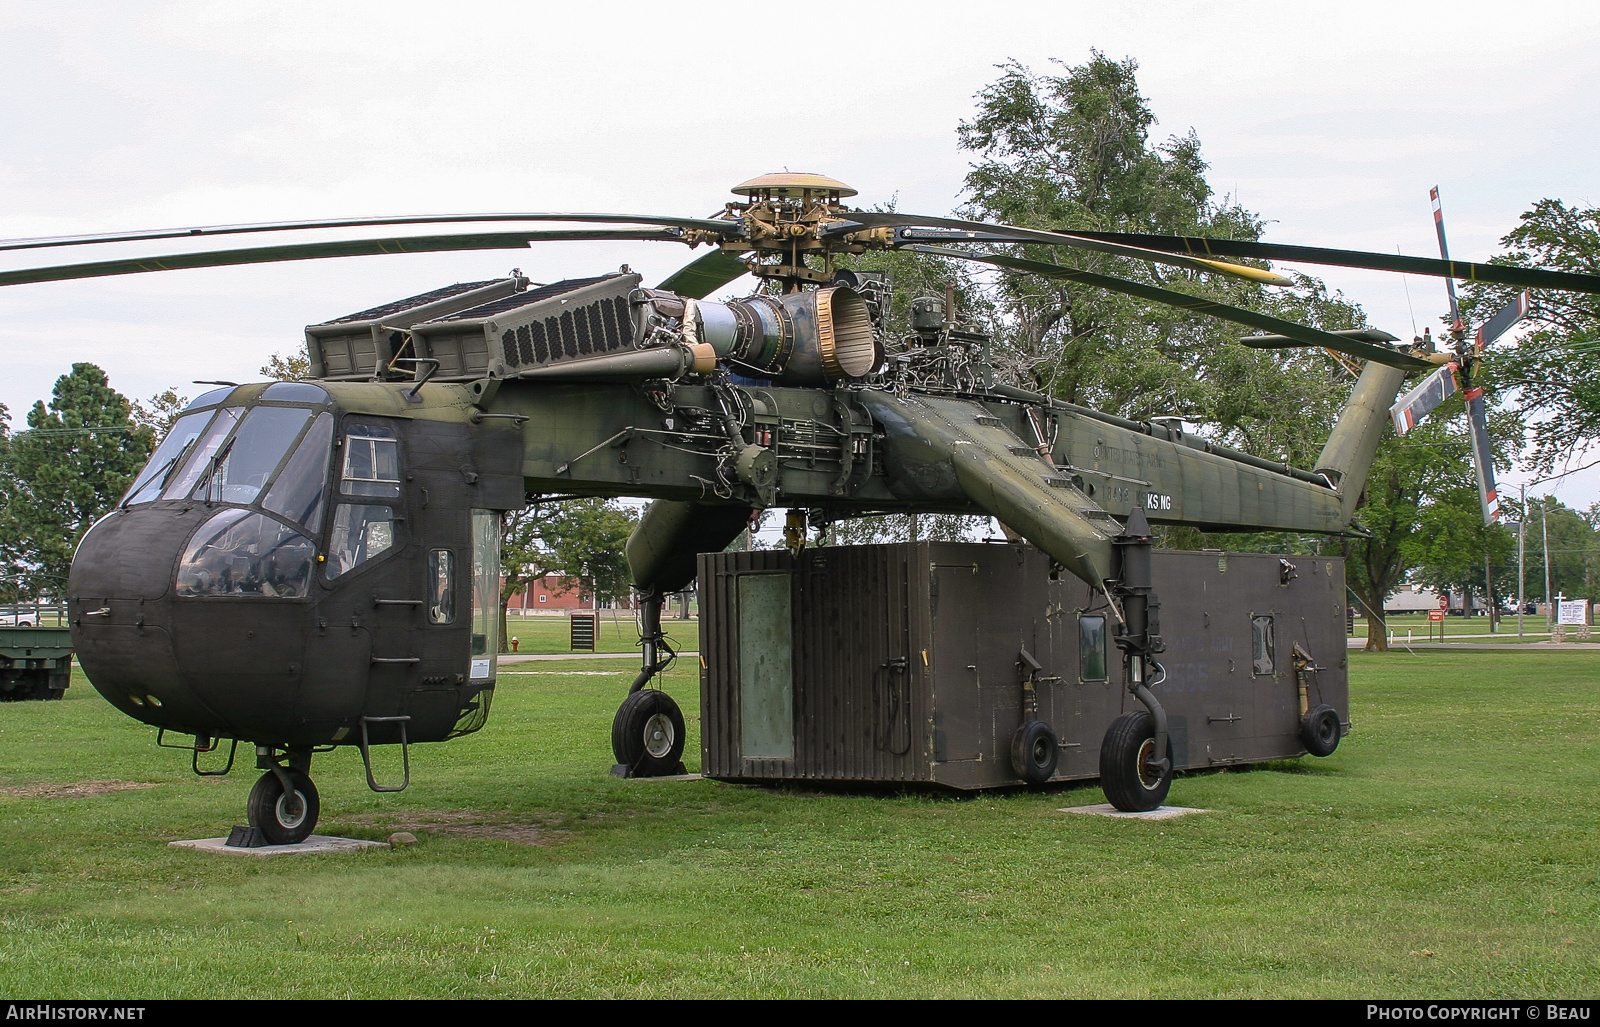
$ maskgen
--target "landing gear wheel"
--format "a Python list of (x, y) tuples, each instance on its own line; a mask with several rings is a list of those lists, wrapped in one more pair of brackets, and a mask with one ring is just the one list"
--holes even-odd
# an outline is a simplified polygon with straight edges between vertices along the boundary
[(1022, 724), (1013, 737), (1011, 752), (1012, 765), (1016, 774), (1031, 785), (1041, 785), (1048, 781), (1056, 769), (1059, 756), (1059, 743), (1053, 730), (1043, 721), (1033, 720)]
[(618, 763), (628, 766), (634, 776), (661, 776), (679, 773), (686, 735), (683, 717), (676, 703), (665, 693), (656, 689), (644, 689), (630, 695), (619, 708), (614, 719), (612, 735), (613, 750)]
[(1140, 711), (1121, 715), (1109, 728), (1103, 740), (1100, 757), (1101, 785), (1109, 802), (1122, 812), (1142, 812), (1159, 808), (1166, 798), (1172, 779), (1172, 752), (1169, 738), (1166, 752), (1167, 766), (1164, 770), (1151, 764), (1155, 756), (1154, 720), (1148, 712)]
[(1302, 722), (1301, 739), (1307, 751), (1314, 756), (1323, 757), (1331, 755), (1337, 748), (1341, 735), (1341, 722), (1337, 711), (1326, 705), (1318, 705), (1308, 712)]
[(318, 819), (320, 808), (318, 792), (311, 780), (305, 773), (292, 768), (285, 771), (293, 786), (293, 794), (286, 793), (277, 773), (268, 770), (251, 789), (248, 801), (248, 820), (250, 825), (260, 830), (269, 844), (295, 844), (303, 841), (311, 835)]

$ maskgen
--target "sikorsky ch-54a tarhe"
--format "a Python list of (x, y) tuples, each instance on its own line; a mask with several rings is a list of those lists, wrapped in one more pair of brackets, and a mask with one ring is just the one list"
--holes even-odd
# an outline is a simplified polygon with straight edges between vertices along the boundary
[[(112, 705), (199, 753), (245, 741), (264, 772), (249, 798), (250, 822), (273, 843), (306, 838), (319, 816), (311, 755), (338, 746), (360, 746), (373, 788), (371, 746), (451, 739), (484, 726), (495, 686), (501, 514), (530, 502), (583, 495), (654, 499), (626, 548), (643, 607), (643, 666), (615, 720), (616, 759), (642, 775), (676, 769), (685, 739), (681, 713), (651, 681), (670, 656), (660, 625), (662, 598), (692, 583), (698, 553), (723, 550), (763, 507), (805, 510), (813, 523), (885, 512), (990, 514), (1104, 598), (1138, 709), (1113, 724), (1100, 766), (1120, 805), (1135, 809), (1159, 802), (1171, 773), (1164, 708), (1153, 691), (1163, 646), (1149, 574), (1150, 523), (1216, 529), (1348, 532), (1390, 406), (1408, 372), (1469, 365), (1473, 355), (1458, 335), (1456, 353), (1395, 346), (1376, 329), (1332, 333), (1130, 281), (1015, 256), (1018, 243), (1048, 243), (1283, 285), (1274, 273), (1223, 258), (1278, 258), (1600, 293), (1595, 277), (1460, 262), (1201, 239), (1069, 233), (849, 209), (853, 189), (820, 175), (774, 174), (743, 183), (721, 215), (701, 219), (605, 214), (498, 214), (245, 225), (4, 242), (7, 251), (329, 227), (481, 222), (565, 222), (581, 227), (282, 245), (0, 272), (0, 285), (216, 265), (362, 254), (520, 247), (547, 240), (650, 240), (709, 246), (711, 251), (658, 284), (626, 270), (536, 286), (520, 276), (457, 284), (306, 328), (313, 380), (217, 387), (184, 410), (122, 501), (82, 539), (67, 589), (74, 639), (84, 672)], [(917, 301), (909, 338), (886, 337), (887, 279), (842, 268), (840, 258), (876, 249), (915, 251), (1110, 289), (1224, 318), (1254, 329), (1249, 346), (1321, 346), (1365, 365), (1316, 465), (1299, 470), (1213, 443), (1173, 425), (1132, 421), (995, 382), (984, 336), (963, 326), (938, 296)], [(1308, 737), (1324, 748), (1338, 740), (1338, 714), (1306, 709)], [(716, 302), (705, 298), (745, 274), (760, 280), (752, 295)], [(1031, 727), (1030, 752), (1053, 753), (1054, 737)]]

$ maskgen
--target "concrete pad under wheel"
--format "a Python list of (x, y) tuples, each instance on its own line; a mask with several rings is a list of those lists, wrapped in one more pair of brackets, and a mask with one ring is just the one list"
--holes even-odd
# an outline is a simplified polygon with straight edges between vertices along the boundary
[(226, 837), (174, 841), (167, 843), (174, 848), (186, 848), (204, 852), (261, 857), (284, 855), (353, 852), (371, 848), (392, 848), (388, 842), (353, 839), (313, 834), (301, 843), (286, 845), (268, 845), (256, 847), (238, 847), (228, 846)]
[(1198, 808), (1163, 806), (1154, 810), (1139, 812), (1125, 812), (1117, 809), (1108, 803), (1058, 809), (1059, 812), (1078, 813), (1104, 816), (1121, 819), (1131, 819), (1151, 821), (1167, 820), (1191, 814), (1208, 812)]

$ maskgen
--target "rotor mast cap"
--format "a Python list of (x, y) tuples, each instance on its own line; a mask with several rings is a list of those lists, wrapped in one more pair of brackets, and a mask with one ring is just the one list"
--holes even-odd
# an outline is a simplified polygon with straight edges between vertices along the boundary
[(763, 175), (733, 187), (732, 192), (754, 200), (763, 199), (806, 199), (825, 196), (843, 198), (857, 195), (858, 191), (835, 179), (818, 174), (781, 172)]

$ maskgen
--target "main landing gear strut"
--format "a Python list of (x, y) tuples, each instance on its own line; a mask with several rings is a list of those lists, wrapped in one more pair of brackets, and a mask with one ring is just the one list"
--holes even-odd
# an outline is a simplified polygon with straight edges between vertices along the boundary
[[(1135, 507), (1115, 545), (1119, 557), (1120, 575), (1111, 590), (1124, 615), (1115, 642), (1124, 655), (1128, 688), (1146, 709), (1125, 713), (1112, 723), (1103, 740), (1100, 755), (1101, 784), (1109, 802), (1123, 812), (1142, 812), (1158, 808), (1166, 798), (1173, 776), (1173, 759), (1166, 713), (1150, 689), (1164, 680), (1165, 672), (1154, 657), (1165, 650), (1159, 627), (1159, 605), (1154, 594), (1151, 570), (1152, 539), (1149, 525), (1143, 511)], [(1157, 676), (1147, 681), (1148, 673), (1153, 670)]]
[(661, 627), (661, 615), (665, 594), (653, 587), (641, 594), (641, 631), (642, 665), (613, 721), (612, 742), (616, 764), (612, 770), (613, 775), (623, 777), (648, 777), (681, 774), (686, 772), (681, 760), (686, 736), (683, 716), (674, 700), (663, 691), (648, 686), (653, 677), (671, 665), (677, 655), (668, 642)]

